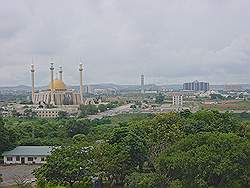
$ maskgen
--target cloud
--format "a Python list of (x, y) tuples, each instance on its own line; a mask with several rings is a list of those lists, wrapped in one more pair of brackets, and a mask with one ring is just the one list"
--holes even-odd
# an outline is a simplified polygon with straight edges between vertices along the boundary
[(144, 73), (146, 77), (146, 82), (153, 82), (159, 84), (180, 83), (197, 79), (208, 81), (212, 83), (248, 83), (250, 66), (250, 26), (248, 22), (250, 15), (249, 8), (250, 2), (245, 0), (206, 0), (202, 1), (196, 0), (185, 1), (181, 0), (128, 0), (124, 1), (108, 0), (76, 0), (72, 1), (60, 0), (48, 1), (16, 0), (8, 1), (0, 0), (1, 5), (0, 12), (0, 85), (7, 85), (30, 84), (29, 66), (34, 56), (36, 69), (36, 85), (46, 85), (49, 81), (49, 57), (54, 57), (56, 61), (56, 66), (62, 65), (64, 69), (64, 76), (66, 84), (78, 84), (79, 76), (77, 72), (80, 57), (84, 59), (85, 70), (85, 83), (99, 83), (110, 82), (122, 84), (132, 84), (139, 83), (139, 74)]

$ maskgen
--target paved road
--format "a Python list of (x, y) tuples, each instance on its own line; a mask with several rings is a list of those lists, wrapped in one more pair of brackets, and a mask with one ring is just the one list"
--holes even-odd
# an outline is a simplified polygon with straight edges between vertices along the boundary
[(33, 174), (32, 173), (34, 169), (39, 168), (39, 165), (12, 165), (8, 166), (0, 166), (0, 174), (2, 174), (3, 181), (1, 184), (1, 186), (5, 187), (6, 186), (15, 185), (17, 180), (25, 180), (30, 182), (34, 180), (35, 178)]
[(129, 112), (131, 110), (130, 108), (131, 104), (125, 104), (127, 105), (120, 106), (111, 110), (106, 111), (101, 113), (99, 113), (95, 115), (90, 115), (89, 114), (88, 119), (94, 120), (92, 119), (100, 119), (106, 116), (112, 116), (123, 113)]

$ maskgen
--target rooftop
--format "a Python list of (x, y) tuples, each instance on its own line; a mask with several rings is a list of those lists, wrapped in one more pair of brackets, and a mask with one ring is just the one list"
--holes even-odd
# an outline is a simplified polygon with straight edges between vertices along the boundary
[(19, 146), (14, 149), (9, 151), (3, 152), (2, 156), (46, 156), (51, 155), (51, 152), (53, 148), (52, 146)]

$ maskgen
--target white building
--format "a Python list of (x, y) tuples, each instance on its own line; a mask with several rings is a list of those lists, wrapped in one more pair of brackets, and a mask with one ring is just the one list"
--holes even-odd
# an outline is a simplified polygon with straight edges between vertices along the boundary
[(53, 148), (52, 146), (19, 146), (14, 149), (10, 151), (7, 151), (2, 154), (4, 158), (4, 164), (8, 165), (13, 164), (41, 164), (46, 163), (46, 158), (50, 155)]
[(66, 106), (62, 106), (55, 108), (41, 108), (33, 109), (33, 110), (36, 114), (38, 117), (45, 118), (55, 118), (59, 117), (59, 112), (66, 112), (70, 115), (77, 114), (78, 112), (78, 110), (79, 106), (77, 105), (67, 105), (69, 106), (64, 105)]
[(176, 106), (182, 106), (183, 104), (183, 96), (181, 95), (174, 95), (172, 99), (172, 104)]

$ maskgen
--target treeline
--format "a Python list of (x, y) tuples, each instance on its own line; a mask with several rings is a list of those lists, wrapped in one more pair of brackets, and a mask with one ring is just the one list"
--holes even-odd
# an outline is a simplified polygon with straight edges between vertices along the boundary
[(157, 114), (159, 115), (146, 117), (142, 121), (135, 120), (127, 122), (121, 122), (113, 126), (104, 125), (94, 126), (102, 129), (89, 130), (88, 126), (83, 127), (79, 130), (77, 124), (70, 129), (67, 136), (72, 138), (72, 142), (63, 144), (57, 149), (53, 151), (46, 164), (36, 171), (37, 182), (39, 187), (57, 185), (75, 187), (86, 187), (123, 186), (129, 188), (163, 188), (168, 187), (172, 188), (227, 187), (250, 187), (249, 176), (250, 147), (249, 138), (249, 124), (229, 113), (220, 113), (216, 111), (201, 111), (196, 113), (192, 113), (188, 111), (184, 111), (179, 113)]
[[(94, 133), (99, 131), (99, 125), (107, 124), (107, 129), (111, 126), (111, 120), (108, 118), (98, 119), (91, 121), (87, 119), (78, 119), (74, 118), (64, 119), (47, 119), (29, 118), (31, 119), (23, 118), (6, 118), (4, 119), (0, 117), (0, 154), (4, 151), (11, 149), (18, 145), (45, 145), (58, 146), (73, 143), (73, 136), (79, 134), (89, 135), (90, 141), (94, 139), (99, 139), (99, 135)], [(103, 130), (103, 134), (105, 134), (105, 130)]]
[(15, 145), (17, 138), (15, 132), (11, 129), (9, 129), (5, 127), (5, 123), (3, 119), (0, 116), (0, 154), (4, 151), (8, 150), (15, 146)]

